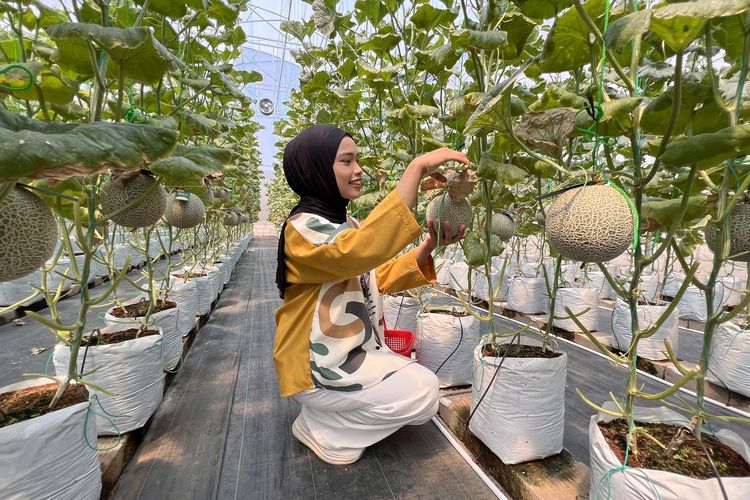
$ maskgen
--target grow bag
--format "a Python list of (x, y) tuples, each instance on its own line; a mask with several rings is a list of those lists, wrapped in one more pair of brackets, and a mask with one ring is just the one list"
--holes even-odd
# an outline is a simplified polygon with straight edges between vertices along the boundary
[(589, 287), (594, 289), (599, 299), (612, 299), (617, 297), (603, 273), (600, 271), (592, 271), (585, 274), (590, 282)]
[(454, 262), (450, 267), (450, 281), (449, 286), (452, 290), (459, 291), (465, 291), (469, 289), (468, 273), (469, 267), (467, 263), (463, 262)]
[[(565, 307), (569, 307), (571, 311), (582, 325), (590, 332), (598, 329), (598, 315), (599, 317), (597, 290), (594, 288), (558, 288), (555, 304), (555, 317), (567, 317), (568, 313), (566, 312)], [(572, 319), (554, 319), (554, 326), (570, 332), (580, 332), (582, 331)]]
[[(543, 458), (560, 453), (563, 449), (566, 369), (567, 356), (565, 352), (554, 358), (505, 358), (491, 387), (487, 389), (502, 358), (482, 356), (482, 347), (487, 342), (482, 341), (473, 349), (474, 378), (472, 389), (472, 410), (476, 409), (468, 427), (482, 442), (506, 464), (514, 464)], [(487, 392), (477, 408), (477, 402)]]
[(435, 261), (436, 279), (436, 283), (442, 285), (446, 285), (446, 286), (450, 284), (450, 269), (452, 261), (448, 259), (438, 259)]
[(537, 314), (546, 312), (548, 296), (545, 281), (543, 277), (535, 278), (531, 278), (517, 276), (511, 282), (508, 295), (507, 305), (508, 309), (526, 314)]
[[(667, 359), (667, 353), (664, 344), (664, 339), (668, 340), (676, 353), (678, 345), (679, 318), (679, 311), (677, 307), (657, 331), (651, 337), (640, 339), (638, 346), (637, 355), (650, 360), (662, 360)], [(631, 315), (629, 307), (624, 301), (618, 299), (612, 313), (612, 326), (614, 346), (621, 351), (628, 351), (632, 335), (631, 330)], [(639, 327), (643, 330), (652, 326), (666, 309), (667, 305), (637, 305)]]
[[(682, 319), (701, 322), (707, 321), (706, 298), (704, 292), (694, 285), (689, 285), (680, 300), (679, 305), (680, 313), (679, 317)], [(730, 294), (726, 292), (722, 282), (717, 282), (714, 290), (714, 309), (715, 311), (724, 306)]]
[[(161, 402), (164, 390), (165, 373), (162, 368), (162, 334), (157, 334), (113, 344), (97, 346), (81, 347), (78, 355), (77, 366), (80, 371), (85, 352), (86, 356), (84, 368), (88, 371), (98, 367), (103, 368), (85, 378), (91, 382), (116, 394), (111, 396), (89, 388), (91, 399), (96, 396), (99, 407), (95, 406), (98, 435), (115, 435), (128, 432), (142, 427), (156, 410)], [(67, 373), (70, 356), (70, 348), (64, 344), (57, 344), (55, 348), (53, 358), (56, 373), (61, 376)], [(124, 329), (120, 327), (106, 327), (101, 329), (101, 333), (109, 333)]]
[(679, 289), (682, 285), (686, 277), (684, 273), (678, 272), (673, 272), (667, 275), (666, 282), (664, 288), (664, 295), (668, 297), (675, 297)]
[(383, 295), (385, 324), (391, 329), (396, 330), (405, 330), (416, 334), (417, 326), (417, 315), (420, 313), (421, 305), (418, 299), (406, 296), (397, 296)]
[[(187, 280), (177, 278), (173, 278), (170, 284), (170, 288), (167, 299), (176, 303), (179, 310), (179, 315), (176, 328), (182, 336), (187, 336), (192, 330), (195, 325), (199, 297), (196, 283), (191, 280)], [(161, 297), (163, 292), (160, 288), (158, 293)]]
[[(8, 426), (0, 429), (0, 496), (7, 499), (98, 500), (101, 492), (101, 472), (98, 452), (95, 448), (97, 439), (96, 420), (90, 413), (90, 402), (83, 402)], [(1, 388), (0, 394), (33, 386), (49, 384), (50, 379), (40, 378), (28, 380)]]
[[(182, 336), (178, 329), (180, 312), (178, 307), (151, 314), (149, 327), (157, 327), (161, 329), (163, 338), (162, 355), (162, 368), (167, 371), (172, 370), (177, 366), (180, 361), (183, 351), (183, 345)], [(119, 318), (111, 314), (114, 308), (110, 308), (105, 315), (104, 319), (107, 326), (114, 327), (118, 329), (138, 328), (141, 324), (143, 317), (137, 318)], [(123, 302), (124, 305), (128, 305), (138, 302), (141, 298), (140, 296)]]
[(471, 361), (473, 348), (479, 335), (479, 322), (474, 316), (454, 316), (450, 314), (432, 313), (422, 313), (417, 316), (417, 332), (416, 355), (416, 361), (437, 374), (441, 387), (446, 387), (471, 384), (472, 374), (472, 365)]
[[(612, 471), (609, 477), (605, 477), (608, 471), (619, 468), (623, 465), (608, 445), (597, 424), (599, 421), (609, 422), (615, 418), (608, 415), (598, 414), (591, 417), (589, 428), (591, 477), (589, 498), (620, 500), (643, 499), (679, 500), (694, 499), (723, 499), (718, 481), (714, 478), (704, 479), (697, 479), (669, 472), (650, 469), (632, 468)], [(689, 422), (682, 415), (664, 407), (656, 407), (648, 408), (634, 407), (634, 417), (639, 422), (660, 422), (680, 425)], [(722, 481), (730, 499), (747, 499), (750, 495), (750, 478), (723, 477)], [(736, 433), (726, 430), (721, 430), (714, 436), (748, 460), (750, 459), (750, 448)], [(604, 405), (605, 409), (617, 410), (609, 402)]]
[[(211, 305), (215, 297), (214, 292), (214, 288), (211, 276), (208, 270), (199, 271), (195, 270), (201, 274), (205, 274), (205, 276), (193, 276), (189, 278), (189, 282), (195, 283), (196, 293), (195, 303), (196, 309), (196, 315), (201, 316), (210, 312)], [(174, 276), (174, 274), (180, 274), (189, 272), (189, 268), (185, 267), (182, 271), (173, 274), (175, 280), (179, 280), (180, 283), (185, 279)]]
[(719, 325), (713, 337), (706, 378), (713, 383), (750, 398), (750, 331), (730, 322)]

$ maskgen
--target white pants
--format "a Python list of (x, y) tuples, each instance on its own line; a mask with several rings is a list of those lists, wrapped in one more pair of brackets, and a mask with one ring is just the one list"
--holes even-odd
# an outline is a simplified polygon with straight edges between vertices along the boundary
[(315, 389), (304, 391), (293, 396), (294, 400), (302, 405), (302, 416), (315, 440), (325, 448), (341, 451), (365, 448), (380, 441), (405, 425), (419, 425), (427, 422), (437, 413), (439, 402), (439, 382), (437, 376), (426, 368), (416, 363), (411, 363), (376, 385), (360, 391), (349, 392)]

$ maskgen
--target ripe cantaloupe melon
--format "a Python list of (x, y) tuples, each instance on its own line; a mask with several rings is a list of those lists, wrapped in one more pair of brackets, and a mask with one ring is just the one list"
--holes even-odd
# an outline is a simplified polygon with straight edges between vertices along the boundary
[[(164, 213), (167, 202), (167, 193), (163, 186), (159, 185), (152, 193), (142, 200), (138, 201), (144, 192), (150, 188), (157, 181), (153, 176), (141, 173), (133, 178), (125, 181), (109, 179), (102, 187), (100, 191), (100, 200), (102, 208), (102, 212), (114, 222), (122, 226), (137, 228), (150, 226), (158, 222)], [(130, 207), (110, 217), (110, 214), (114, 214), (126, 206)]]
[(39, 196), (20, 186), (15, 186), (0, 203), (0, 282), (12, 280), (26, 275), (33, 272), (42, 266), (53, 255), (58, 239), (58, 229), (56, 220), (52, 212)]
[(586, 262), (606, 262), (622, 254), (633, 243), (634, 218), (627, 200), (615, 189), (608, 185), (591, 185), (565, 191), (557, 197), (547, 210), (545, 225), (546, 234), (555, 249), (564, 257), (572, 260)]
[(169, 225), (179, 228), (191, 228), (196, 226), (204, 220), (205, 210), (203, 203), (199, 197), (191, 193), (186, 201), (176, 199), (176, 193), (173, 193), (168, 196), (167, 207), (164, 216)]
[(204, 207), (206, 207), (210, 208), (214, 206), (215, 201), (215, 197), (213, 191), (210, 189), (206, 189), (204, 193), (200, 195), (201, 200), (203, 201)]
[(226, 188), (220, 187), (218, 187), (213, 189), (213, 193), (215, 197), (221, 200), (221, 202), (225, 204), (229, 202), (230, 197), (229, 192)]
[(446, 221), (450, 223), (453, 238), (459, 233), (460, 225), (464, 225), (467, 229), (471, 223), (472, 217), (472, 211), (470, 203), (464, 198), (457, 201), (452, 199), (446, 192), (432, 199), (428, 205), (426, 211), (426, 219), (429, 220), (441, 221), (442, 226)]
[[(750, 262), (750, 204), (744, 204), (738, 203), (729, 217), (729, 231), (730, 235), (729, 244), (729, 260), (744, 262)], [(710, 223), (706, 226), (705, 234), (706, 244), (714, 253), (716, 249), (717, 228), (714, 224)]]
[(234, 212), (229, 212), (224, 216), (223, 220), (223, 224), (226, 226), (235, 226), (239, 224), (239, 219), (238, 215)]
[(503, 241), (509, 241), (514, 236), (516, 227), (514, 219), (509, 212), (501, 211), (492, 215), (492, 233), (497, 236)]

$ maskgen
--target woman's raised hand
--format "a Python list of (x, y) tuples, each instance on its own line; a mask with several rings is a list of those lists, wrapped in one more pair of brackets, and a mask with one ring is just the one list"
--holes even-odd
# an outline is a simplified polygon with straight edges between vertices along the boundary
[(472, 164), (465, 153), (453, 150), (447, 147), (443, 147), (424, 154), (415, 158), (408, 167), (418, 169), (422, 177), (432, 174), (438, 167), (450, 161), (455, 161), (463, 163), (468, 167)]

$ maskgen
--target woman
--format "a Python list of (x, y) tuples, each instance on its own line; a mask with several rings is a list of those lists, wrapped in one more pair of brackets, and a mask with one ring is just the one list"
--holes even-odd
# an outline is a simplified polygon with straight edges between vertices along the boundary
[[(397, 258), (392, 258), (423, 233), (411, 212), (421, 179), (449, 160), (470, 164), (465, 154), (444, 148), (418, 157), (410, 164), (396, 187), (361, 224), (346, 215), (347, 202), (360, 197), (362, 170), (357, 162), (357, 147), (350, 134), (329, 125), (317, 125), (304, 130), (284, 148), (283, 170), (290, 186), (301, 198), (282, 228), (278, 254), (277, 283), (284, 303), (276, 312), (277, 331), (274, 346), (274, 359), (281, 396), (291, 396), (303, 407), (293, 426), (293, 434), (325, 461), (332, 464), (351, 464), (361, 457), (365, 449), (405, 425), (425, 423), (438, 411), (438, 380), (433, 373), (409, 359), (394, 353), (383, 343), (382, 304), (380, 293), (393, 293), (435, 282), (434, 264), (430, 255), (437, 243), (436, 224), (428, 222), (429, 234), (418, 247)], [(466, 229), (462, 226), (455, 237), (447, 223), (440, 241), (447, 245), (459, 240)]]

